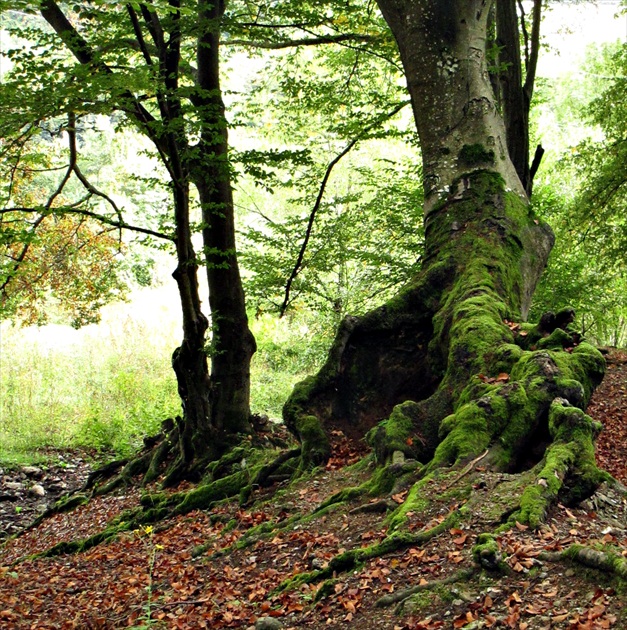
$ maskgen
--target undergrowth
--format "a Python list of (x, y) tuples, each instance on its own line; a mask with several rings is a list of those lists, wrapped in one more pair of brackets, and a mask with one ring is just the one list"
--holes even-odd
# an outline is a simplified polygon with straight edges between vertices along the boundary
[[(157, 434), (162, 420), (181, 413), (174, 374), (171, 368), (171, 354), (181, 340), (175, 305), (149, 303), (149, 312), (136, 312), (137, 302), (113, 305), (105, 309), (102, 323), (77, 330), (61, 325), (21, 328), (4, 323), (0, 329), (0, 463), (22, 464), (40, 461), (45, 450), (83, 448), (109, 452), (121, 457), (129, 456), (140, 447), (143, 436)], [(324, 335), (308, 324), (304, 316), (290, 320), (267, 316), (250, 320), (259, 346), (252, 365), (251, 411), (277, 419), (281, 417), (281, 408), (294, 384), (314, 368), (322, 354)]]

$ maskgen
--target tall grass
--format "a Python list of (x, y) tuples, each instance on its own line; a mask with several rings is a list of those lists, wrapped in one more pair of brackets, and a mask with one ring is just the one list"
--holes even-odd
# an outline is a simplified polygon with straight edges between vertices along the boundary
[[(180, 342), (180, 326), (176, 299), (167, 291), (144, 290), (129, 304), (113, 305), (105, 308), (101, 325), (74, 330), (67, 326), (53, 325), (40, 328), (17, 328), (5, 323), (0, 327), (0, 462), (35, 459), (37, 452), (47, 448), (63, 449), (81, 447), (112, 451), (119, 455), (127, 455), (141, 445), (141, 437), (158, 432), (162, 419), (181, 413), (174, 375), (171, 368), (171, 353)], [(309, 322), (302, 316), (295, 321), (281, 320), (267, 316), (251, 322), (259, 346), (252, 365), (252, 411), (280, 419), (281, 408), (295, 382), (314, 369), (320, 360), (325, 342), (313, 319)]]
[(120, 454), (126, 454), (139, 446), (142, 435), (157, 432), (161, 420), (177, 413), (180, 406), (177, 396), (176, 385), (170, 366), (170, 356), (174, 345), (174, 326), (164, 326), (163, 318), (157, 318), (153, 325), (140, 317), (132, 319), (128, 304), (108, 308), (99, 326), (89, 326), (77, 331), (65, 326), (20, 329), (4, 324), (0, 330), (0, 458), (9, 459), (13, 456), (47, 447), (61, 448), (84, 447), (113, 450)]

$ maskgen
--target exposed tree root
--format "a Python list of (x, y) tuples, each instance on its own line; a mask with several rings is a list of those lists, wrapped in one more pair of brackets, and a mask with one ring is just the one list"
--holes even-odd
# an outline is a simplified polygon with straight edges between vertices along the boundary
[(443, 579), (431, 581), (425, 584), (419, 584), (412, 587), (383, 596), (375, 602), (375, 607), (385, 607), (403, 602), (413, 595), (422, 591), (426, 591), (435, 589), (439, 587), (470, 579), (477, 571), (477, 568), (473, 568), (462, 570)]
[(94, 495), (107, 494), (123, 484), (131, 482), (132, 478), (138, 475), (143, 475), (143, 483), (146, 484), (154, 480), (159, 476), (161, 467), (179, 438), (179, 430), (172, 419), (167, 419), (162, 424), (162, 431), (155, 436), (144, 438), (144, 449), (135, 457), (130, 459), (118, 460), (108, 463), (94, 471), (89, 476), (80, 492), (90, 491)]
[(578, 563), (586, 567), (612, 574), (624, 579), (627, 579), (627, 559), (618, 554), (607, 551), (602, 551), (581, 545), (572, 545), (560, 552), (550, 552), (544, 551), (538, 557), (542, 560), (550, 562), (557, 562), (566, 560), (570, 560)]
[[(184, 514), (197, 509), (209, 509), (221, 501), (236, 498), (247, 499), (253, 489), (267, 484), (271, 474), (300, 455), (299, 448), (280, 453), (277, 457), (268, 462), (272, 451), (254, 448), (250, 444), (248, 448), (242, 447), (235, 448), (208, 467), (212, 480), (197, 486), (189, 491), (167, 494), (145, 494), (141, 500), (141, 507), (126, 511), (111, 521), (105, 530), (83, 540), (61, 543), (38, 555), (47, 556), (81, 552), (113, 538), (119, 533), (137, 528), (148, 523), (153, 523), (171, 516)], [(68, 511), (88, 502), (93, 494), (104, 494), (101, 486), (92, 487), (103, 475), (99, 473), (93, 477), (91, 494), (82, 492), (64, 497), (37, 519), (28, 529), (35, 527), (45, 519), (56, 513)], [(106, 491), (111, 491), (127, 478), (123, 471), (105, 485)], [(117, 461), (115, 466), (104, 466), (105, 472), (114, 472), (122, 465)], [(150, 458), (143, 456), (128, 463), (145, 462)], [(152, 450), (147, 455), (156, 455)]]
[(417, 546), (423, 544), (459, 523), (461, 517), (459, 510), (454, 510), (439, 524), (431, 528), (416, 533), (406, 532), (394, 532), (380, 542), (364, 548), (354, 549), (340, 554), (331, 559), (325, 568), (306, 573), (299, 574), (277, 586), (276, 592), (294, 588), (306, 583), (314, 583), (331, 578), (338, 573), (350, 571), (367, 561), (410, 546)]
[(488, 455), (490, 449), (486, 449), (483, 454), (480, 455), (467, 464), (464, 468), (455, 479), (447, 484), (444, 488), (444, 490), (451, 488), (454, 485), (472, 470), (474, 466)]
[(596, 467), (594, 452), (594, 440), (602, 427), (580, 409), (572, 406), (566, 399), (557, 398), (552, 401), (549, 413), (549, 430), (553, 441), (547, 450), (544, 458), (538, 466), (539, 471), (536, 478), (536, 484), (527, 487), (521, 499), (520, 508), (511, 518), (535, 528), (542, 522), (549, 508), (560, 498), (567, 503), (575, 504), (591, 495), (602, 482), (608, 480), (609, 475)]

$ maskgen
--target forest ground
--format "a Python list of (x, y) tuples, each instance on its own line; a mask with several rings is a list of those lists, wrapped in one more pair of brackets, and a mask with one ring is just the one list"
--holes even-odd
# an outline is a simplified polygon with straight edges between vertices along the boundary
[[(519, 525), (498, 535), (498, 543), (510, 568), (505, 574), (475, 573), (451, 584), (439, 583), (475, 566), (470, 553), (478, 534), (494, 529), (495, 508), (508, 484), (508, 477), (485, 470), (478, 461), (469, 471), (431, 481), (425, 494), (425, 511), (408, 514), (411, 532), (435, 526), (465, 502), (468, 516), (457, 526), (449, 527), (420, 547), (410, 546), (371, 560), (353, 570), (338, 574), (326, 587), (328, 594), (317, 601), (319, 582), (279, 591), (276, 586), (297, 574), (322, 568), (341, 551), (372, 545), (386, 536), (385, 508), (403, 501), (406, 491), (387, 498), (386, 504), (366, 496), (310, 519), (305, 518), (337, 490), (362, 483), (372, 470), (354, 465), (364, 455), (363, 448), (335, 434), (334, 455), (326, 467), (297, 482), (264, 490), (250, 507), (242, 508), (235, 500), (208, 511), (196, 511), (129, 532), (83, 552), (52, 557), (28, 558), (62, 541), (79, 540), (104, 529), (108, 520), (139, 503), (140, 490), (134, 486), (95, 500), (68, 513), (54, 515), (18, 537), (8, 539), (0, 549), (0, 628), (114, 628), (137, 627), (172, 628), (331, 628), (413, 630), (496, 628), (590, 630), (627, 627), (627, 589), (606, 573), (568, 562), (539, 559), (541, 552), (558, 552), (576, 543), (617, 548), (627, 559), (627, 497), (605, 485), (579, 507), (556, 506), (538, 531)], [(80, 486), (90, 469), (82, 453), (58, 453), (51, 465), (2, 471), (0, 479), (0, 532), (13, 535), (62, 492)], [(605, 425), (597, 446), (597, 461), (617, 479), (627, 484), (627, 353), (613, 350), (608, 353), (608, 374), (595, 395), (588, 413)], [(398, 612), (395, 605), (375, 606), (379, 599), (416, 585), (423, 589)], [(261, 522), (274, 524), (271, 534), (248, 536)], [(306, 517), (295, 524), (289, 518), (298, 514)], [(470, 498), (463, 490), (472, 487)]]

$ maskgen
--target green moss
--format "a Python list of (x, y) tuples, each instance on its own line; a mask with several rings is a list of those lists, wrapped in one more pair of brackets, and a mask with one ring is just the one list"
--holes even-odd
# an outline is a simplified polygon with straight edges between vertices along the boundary
[(511, 343), (501, 344), (494, 352), (494, 368), (497, 373), (509, 373), (514, 365), (520, 360), (523, 351), (518, 345)]
[[(620, 554), (620, 548), (604, 546), (600, 549), (594, 550), (583, 545), (574, 544), (563, 551), (563, 556), (570, 559), (606, 573), (609, 573), (622, 578), (627, 578), (627, 560)], [(593, 557), (587, 560), (587, 552), (592, 551)], [(594, 553), (596, 551), (600, 553)]]
[(482, 567), (494, 570), (498, 568), (501, 562), (500, 551), (497, 541), (493, 534), (487, 533), (483, 533), (478, 536), (476, 544), (472, 547), (472, 554), (474, 561)]
[(387, 466), (377, 467), (369, 479), (358, 486), (345, 488), (331, 496), (320, 505), (316, 510), (316, 514), (332, 505), (349, 502), (364, 496), (382, 496), (391, 492), (394, 486), (400, 478), (410, 475), (414, 471), (404, 471), (402, 467), (393, 464)]
[(207, 509), (220, 500), (238, 496), (240, 491), (249, 484), (251, 473), (247, 469), (207, 484), (199, 486), (187, 492), (177, 495), (173, 495), (169, 502), (175, 505), (173, 512), (183, 514), (196, 509)]
[(402, 613), (405, 615), (412, 615), (421, 617), (436, 609), (437, 606), (443, 603), (449, 603), (455, 600), (449, 589), (442, 587), (438, 587), (433, 589), (425, 590), (416, 593), (401, 603), (402, 607)]
[(128, 525), (124, 524), (114, 526), (110, 526), (101, 532), (82, 540), (76, 541), (68, 541), (62, 542), (41, 553), (31, 556), (31, 559), (45, 557), (52, 557), (60, 555), (79, 553), (86, 551), (102, 543), (115, 539), (119, 533), (128, 529)]
[(403, 527), (406, 523), (408, 519), (407, 514), (411, 512), (420, 514), (426, 510), (429, 505), (429, 501), (425, 496), (425, 487), (431, 480), (431, 476), (419, 481), (412, 486), (405, 500), (392, 514), (388, 516), (387, 521), (389, 531), (393, 532)]
[(549, 415), (549, 431), (554, 441), (548, 449), (540, 465), (536, 483), (528, 487), (521, 498), (520, 509), (512, 518), (528, 524), (532, 527), (537, 527), (544, 518), (549, 505), (559, 498), (568, 503), (580, 501), (589, 496), (608, 476), (597, 468), (594, 453), (594, 439), (600, 429), (599, 424), (595, 422), (580, 409), (572, 406), (564, 399), (556, 398), (551, 405)]
[(564, 330), (557, 328), (550, 335), (539, 340), (536, 346), (540, 349), (553, 348), (564, 348), (574, 346), (574, 340), (572, 336)]
[(414, 432), (413, 420), (406, 413), (409, 407), (413, 407), (417, 403), (408, 402), (395, 406), (389, 418), (381, 422), (366, 435), (366, 441), (374, 450), (376, 461), (380, 463), (387, 463), (394, 451), (401, 451), (408, 457), (415, 457), (415, 452), (411, 445), (411, 437)]
[(55, 503), (54, 507), (54, 511), (58, 513), (68, 512), (76, 508), (89, 502), (89, 497), (80, 493), (75, 494), (67, 496), (60, 499)]
[(302, 452), (301, 459), (303, 466), (308, 468), (322, 464), (327, 461), (331, 453), (330, 443), (319, 419), (312, 415), (301, 415), (296, 419), (295, 424), (296, 430), (302, 444)]
[(479, 399), (479, 401), (465, 405), (443, 421), (441, 428), (441, 434), (448, 430), (443, 440), (437, 448), (433, 458), (427, 468), (428, 472), (438, 467), (453, 464), (481, 453), (489, 445), (491, 437), (486, 411), (482, 403), (483, 399)]
[(495, 162), (495, 154), (493, 150), (485, 148), (482, 144), (477, 143), (470, 145), (464, 145), (458, 155), (459, 162), (467, 167), (475, 167), (485, 165), (489, 165), (493, 166)]

